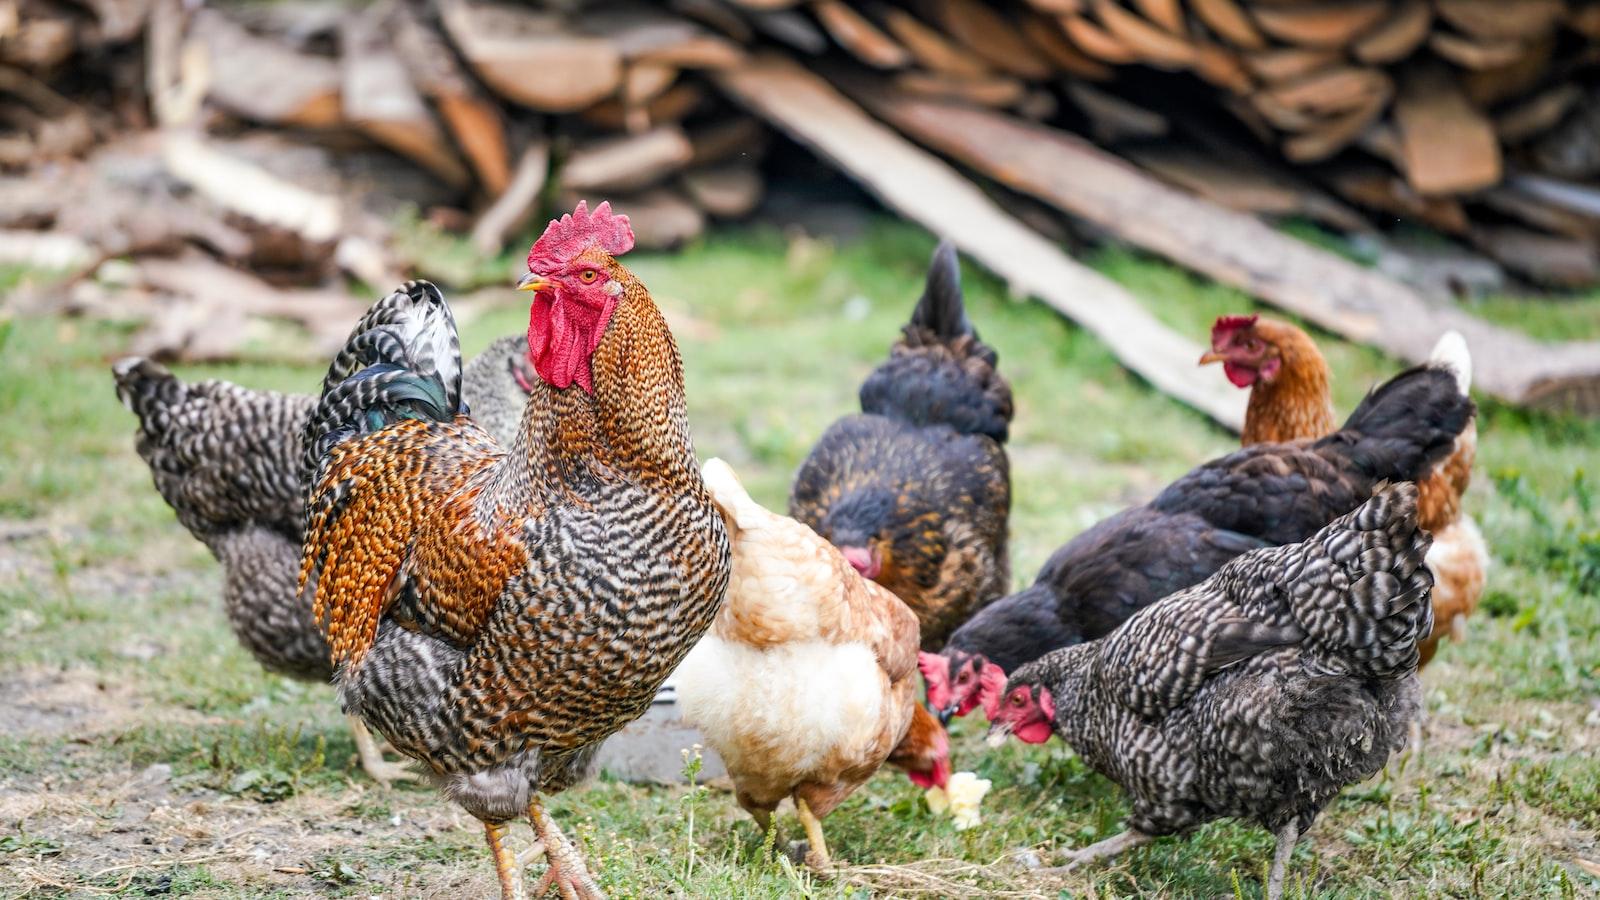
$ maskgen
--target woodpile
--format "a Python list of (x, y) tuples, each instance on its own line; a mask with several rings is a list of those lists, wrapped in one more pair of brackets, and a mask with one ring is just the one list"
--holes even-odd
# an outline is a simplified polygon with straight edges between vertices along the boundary
[[(938, 171), (878, 134), (881, 152), (938, 180), (977, 178), (1032, 230), (1054, 238), (1083, 231), (1132, 243), (1404, 357), (1432, 336), (1393, 336), (1448, 324), (1420, 295), (1258, 227), (1255, 217), (1299, 217), (1370, 238), (1405, 220), (1451, 237), (1474, 274), (1436, 279), (1445, 292), (1514, 275), (1557, 288), (1600, 283), (1600, 0), (662, 0), (379, 0), (366, 6), (306, 0), (212, 8), (183, 0), (0, 0), (0, 173), (0, 261), (68, 269), (77, 303), (93, 306), (103, 261), (146, 254), (253, 270), (245, 312), (290, 320), (326, 337), (309, 298), (417, 272), (455, 282), (493, 282), (479, 263), (438, 268), (392, 227), (399, 207), (464, 240), (480, 261), (528, 238), (531, 223), (580, 196), (607, 197), (630, 212), (641, 246), (670, 248), (759, 206), (771, 126), (819, 150), (850, 176), (887, 196), (869, 153), (827, 153), (835, 124), (785, 120), (786, 104), (744, 72), (796, 86), (798, 73), (841, 92), (819, 108), (857, 102), (915, 143), (958, 161), (963, 173)], [(1504, 365), (1489, 364), (1483, 384), (1513, 402), (1543, 402), (1600, 384), (1581, 344), (1544, 356), (1468, 317), (1463, 329), (1503, 347)], [(189, 311), (149, 330), (151, 348), (182, 356), (226, 356), (244, 339), (204, 333), (208, 323), (242, 332), (197, 285), (140, 262), (120, 275)], [(1179, 347), (1154, 319), (1126, 331), (1131, 300), (1094, 281), (1107, 306), (1042, 295), (1119, 346), (1121, 358), (1165, 389), (1183, 394), (1185, 374), (1131, 359), (1151, 347)], [(945, 234), (952, 227), (909, 187), (892, 206)], [(1184, 396), (1226, 422), (1238, 413), (1230, 398)], [(1081, 164), (1109, 179), (1052, 177), (1051, 166)], [(269, 301), (268, 291), (292, 285), (314, 292)], [(1375, 315), (1361, 293), (1386, 297), (1387, 313)], [(980, 258), (1000, 252), (974, 233)]]

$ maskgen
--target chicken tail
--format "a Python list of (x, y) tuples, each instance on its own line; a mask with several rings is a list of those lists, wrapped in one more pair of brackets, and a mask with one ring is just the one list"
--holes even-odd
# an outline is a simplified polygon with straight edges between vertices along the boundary
[(959, 259), (953, 245), (944, 241), (934, 252), (923, 292), (889, 359), (875, 370), (861, 386), (860, 399), (863, 412), (901, 419), (920, 426), (945, 424), (962, 433), (986, 435), (1001, 443), (1007, 439), (1014, 408), (1010, 387), (998, 372), (998, 354), (982, 341), (967, 316), (960, 281)]
[(1375, 479), (1412, 482), (1422, 478), (1454, 449), (1458, 436), (1473, 422), (1477, 407), (1464, 391), (1460, 356), (1451, 355), (1405, 371), (1371, 391), (1346, 421), (1342, 429), (1316, 443), (1319, 450), (1348, 458), (1355, 467)]
[(1472, 360), (1468, 346), (1464, 337), (1460, 332), (1452, 330), (1445, 333), (1436, 343), (1430, 354), (1427, 366), (1431, 368), (1449, 370), (1455, 375), (1459, 391), (1464, 397), (1469, 394), (1472, 378)]
[(335, 357), (324, 380), (320, 399), (304, 434), (304, 471), (311, 474), (326, 451), (346, 439), (375, 431), (402, 419), (418, 418), (447, 421), (466, 411), (461, 398), (462, 366), (454, 316), (439, 289), (427, 281), (411, 281), (373, 305), (355, 327), (345, 345)]
[(165, 420), (166, 412), (184, 400), (189, 394), (188, 386), (160, 364), (143, 357), (127, 357), (116, 362), (113, 367), (117, 395), (121, 403), (138, 417), (143, 428), (153, 430), (163, 430), (168, 424)]
[(1364, 505), (1329, 524), (1303, 544), (1283, 548), (1291, 557), (1277, 560), (1273, 569), (1281, 580), (1283, 572), (1295, 572), (1293, 590), (1283, 590), (1292, 614), (1319, 652), (1312, 656), (1336, 672), (1382, 678), (1398, 678), (1418, 668), (1420, 642), (1432, 632), (1432, 574), (1423, 562), (1433, 538), (1419, 527), (1416, 485), (1403, 483), (1381, 486)]

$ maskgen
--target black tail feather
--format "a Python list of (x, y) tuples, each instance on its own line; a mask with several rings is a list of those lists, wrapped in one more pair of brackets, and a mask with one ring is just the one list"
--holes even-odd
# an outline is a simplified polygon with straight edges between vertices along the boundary
[(1420, 366), (1403, 372), (1371, 391), (1347, 420), (1341, 431), (1322, 440), (1340, 446), (1353, 463), (1373, 477), (1402, 481), (1417, 481), (1450, 452), (1459, 436), (1476, 414), (1475, 403), (1461, 391), (1455, 372), (1438, 366)]
[(927, 329), (942, 338), (950, 339), (966, 335), (978, 337), (966, 315), (960, 281), (960, 269), (957, 251), (951, 242), (943, 241), (936, 249), (931, 260), (924, 291), (913, 312), (910, 322), (912, 326)]
[(346, 439), (371, 432), (403, 419), (414, 418), (448, 421), (464, 411), (461, 393), (462, 369), (454, 316), (439, 289), (426, 281), (414, 281), (375, 303), (357, 324), (345, 346), (336, 355), (325, 378), (321, 397), (307, 427), (304, 442), (304, 464), (307, 475), (315, 471), (318, 462), (329, 449)]

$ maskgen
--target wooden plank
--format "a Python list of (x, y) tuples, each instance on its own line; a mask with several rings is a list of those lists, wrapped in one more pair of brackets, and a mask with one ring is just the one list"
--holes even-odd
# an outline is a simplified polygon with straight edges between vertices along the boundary
[[(1433, 308), (1408, 287), (1334, 254), (1282, 234), (1254, 218), (1187, 195), (1077, 137), (994, 112), (905, 97), (858, 78), (844, 82), (878, 114), (922, 142), (970, 164), (1001, 183), (1084, 218), (1115, 237), (1253, 295), (1345, 337), (1373, 345), (1411, 363), (1426, 360), (1437, 337), (1451, 328), (1462, 332), (1473, 350), (1476, 386), (1512, 403), (1600, 412), (1600, 341), (1548, 344), (1490, 324), (1456, 308)], [(1006, 271), (1020, 268), (1013, 259)]]
[(1214, 380), (1197, 377), (1193, 362), (1201, 345), (1168, 329), (1147, 312), (1127, 290), (1070, 259), (1054, 245), (1010, 215), (960, 173), (871, 118), (821, 78), (788, 61), (764, 55), (742, 69), (718, 73), (715, 77), (729, 94), (850, 173), (888, 205), (955, 244), (980, 263), (1009, 279), (1014, 291), (1038, 297), (1100, 337), (1124, 364), (1164, 391), (1235, 430), (1242, 424), (1243, 396)]
[(1497, 184), (1503, 175), (1500, 149), (1491, 121), (1467, 101), (1456, 79), (1440, 65), (1417, 65), (1403, 71), (1393, 113), (1401, 141), (1402, 166), (1410, 183), (1423, 195), (1463, 193)]

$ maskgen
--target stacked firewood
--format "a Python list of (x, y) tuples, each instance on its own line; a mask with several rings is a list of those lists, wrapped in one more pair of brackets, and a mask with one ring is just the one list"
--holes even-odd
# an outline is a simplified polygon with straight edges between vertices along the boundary
[[(719, 76), (766, 52), (786, 55), (843, 86), (988, 108), (1047, 127), (1078, 131), (1160, 177), (1215, 202), (1255, 213), (1305, 215), (1347, 232), (1373, 231), (1400, 219), (1426, 224), (1533, 280), (1562, 286), (1600, 281), (1600, 43), (1600, 0), (664, 0), (388, 0), (356, 5), (308, 0), (211, 8), (185, 0), (0, 0), (0, 170), (22, 173), (0, 186), (0, 262), (54, 260), (89, 269), (110, 256), (183, 246), (288, 282), (330, 281), (340, 270), (367, 282), (419, 266), (391, 241), (378, 197), (404, 197), (444, 230), (467, 234), (485, 255), (525, 236), (528, 221), (578, 195), (603, 195), (627, 206), (643, 245), (668, 247), (697, 235), (711, 219), (738, 219), (760, 203), (767, 130), (718, 89)], [(102, 199), (91, 219), (65, 205), (90, 194)]]
[[(819, 0), (739, 0), (746, 7), (806, 14), (862, 65), (885, 72), (900, 90), (1007, 109), (1038, 120), (1065, 117), (1044, 87), (1057, 85), (1100, 143), (1129, 145), (1129, 155), (1164, 176), (1222, 201), (1266, 212), (1310, 205), (1334, 209), (1307, 196), (1285, 197), (1284, 182), (1256, 152), (1228, 143), (1195, 107), (1195, 82), (1270, 156), (1379, 220), (1411, 219), (1475, 245), (1508, 267), (1534, 280), (1563, 286), (1600, 280), (1600, 96), (1592, 79), (1600, 54), (1600, 3), (1575, 0), (1232, 0), (927, 0), (893, 5)], [(1159, 138), (1164, 147), (1139, 146)]]

